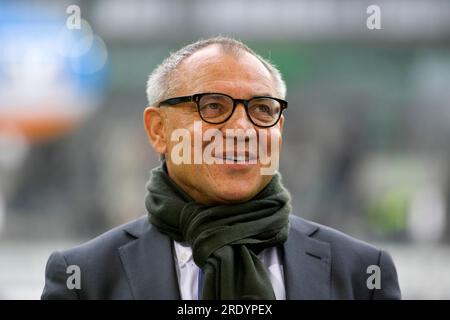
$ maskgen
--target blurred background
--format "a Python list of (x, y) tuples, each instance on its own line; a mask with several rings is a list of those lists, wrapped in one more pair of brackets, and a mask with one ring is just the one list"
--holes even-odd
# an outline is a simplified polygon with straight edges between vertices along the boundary
[[(43, 288), (45, 264), (51, 252), (79, 244), (113, 227), (144, 214), (145, 185), (151, 169), (158, 164), (158, 158), (151, 149), (142, 126), (142, 114), (146, 105), (145, 86), (147, 75), (169, 53), (196, 39), (222, 34), (238, 38), (279, 67), (287, 82), (290, 107), (287, 111), (281, 165), (285, 183), (293, 195), (295, 214), (332, 227), (388, 250), (396, 263), (404, 299), (450, 299), (450, 106), (450, 0), (364, 1), (345, 0), (221, 1), (196, 0), (66, 1), (1, 1), (0, 5), (0, 299), (38, 299)], [(370, 30), (367, 26), (367, 7), (374, 4), (380, 8), (381, 29)]]

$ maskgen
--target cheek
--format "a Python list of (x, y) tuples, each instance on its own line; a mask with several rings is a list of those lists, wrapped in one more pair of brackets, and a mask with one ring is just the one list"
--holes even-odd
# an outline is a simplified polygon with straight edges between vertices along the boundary
[(193, 118), (185, 114), (172, 113), (167, 117), (166, 134), (168, 147), (168, 151), (171, 152), (176, 145), (182, 144), (188, 147), (193, 147), (194, 143), (194, 127), (195, 119), (190, 119)]
[(266, 146), (266, 152), (268, 156), (272, 156), (272, 152), (276, 152), (277, 153), (280, 151), (282, 142), (282, 136), (281, 131), (279, 126), (278, 125), (268, 129), (260, 129), (258, 133), (258, 142), (263, 151), (259, 150), (259, 152), (264, 152), (264, 146)]
[(271, 141), (275, 141), (276, 145), (277, 143), (276, 150), (278, 151), (280, 150), (282, 143), (282, 136), (281, 131), (279, 127), (276, 127), (271, 129)]

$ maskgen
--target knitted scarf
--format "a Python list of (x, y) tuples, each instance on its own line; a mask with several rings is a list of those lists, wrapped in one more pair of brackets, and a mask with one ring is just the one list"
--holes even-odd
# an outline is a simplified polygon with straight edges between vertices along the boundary
[(197, 203), (178, 187), (168, 175), (165, 161), (160, 166), (152, 170), (150, 179), (146, 186), (148, 191), (145, 201), (150, 223), (160, 231), (176, 241), (188, 243), (192, 248), (194, 261), (202, 270), (204, 275), (203, 288), (201, 295), (202, 299), (209, 300), (233, 300), (276, 299), (265, 267), (257, 255), (262, 249), (282, 244), (287, 238), (289, 230), (290, 196), (287, 190), (282, 186), (280, 173), (275, 173), (268, 185), (253, 198), (246, 202), (235, 204), (204, 205)]

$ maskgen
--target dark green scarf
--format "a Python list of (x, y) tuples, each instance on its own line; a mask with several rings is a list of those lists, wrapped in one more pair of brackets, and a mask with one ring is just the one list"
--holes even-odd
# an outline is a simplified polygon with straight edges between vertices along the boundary
[(173, 182), (168, 175), (164, 161), (161, 166), (152, 170), (150, 179), (147, 185), (148, 192), (145, 203), (149, 214), (149, 220), (158, 230), (176, 241), (188, 243), (192, 247), (194, 262), (204, 271), (204, 281), (202, 299), (275, 299), (275, 297), (267, 271), (257, 255), (262, 249), (282, 244), (287, 238), (289, 229), (290, 197), (288, 191), (283, 187), (279, 173), (275, 174), (269, 184), (258, 194), (252, 199), (244, 203), (225, 205), (207, 206), (196, 203)]

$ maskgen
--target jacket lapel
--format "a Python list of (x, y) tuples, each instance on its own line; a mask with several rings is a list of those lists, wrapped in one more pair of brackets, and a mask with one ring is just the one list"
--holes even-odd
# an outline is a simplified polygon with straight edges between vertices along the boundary
[(295, 217), (291, 219), (291, 227), (287, 241), (283, 244), (284, 258), (284, 269), (286, 289), (286, 298), (290, 300), (305, 299), (331, 299), (331, 263), (330, 246), (328, 243), (316, 240), (310, 237), (320, 228), (305, 221)]
[(137, 239), (119, 248), (120, 257), (125, 270), (132, 294), (134, 299), (145, 300), (143, 299), (155, 300), (164, 299), (171, 300), (180, 299), (178, 284), (172, 249), (172, 243), (169, 237), (162, 234), (149, 224), (146, 218), (138, 224), (125, 231)]

